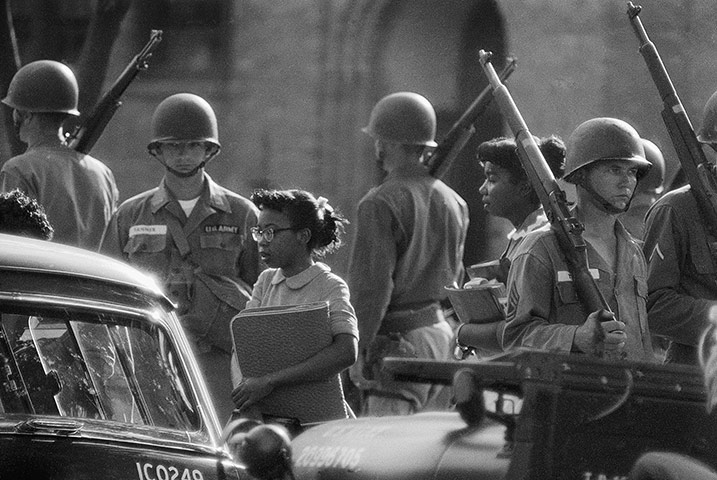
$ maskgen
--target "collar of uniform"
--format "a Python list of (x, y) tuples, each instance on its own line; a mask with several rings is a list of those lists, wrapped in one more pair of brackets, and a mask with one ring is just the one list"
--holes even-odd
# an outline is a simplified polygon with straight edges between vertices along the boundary
[[(231, 208), (229, 203), (218, 184), (214, 182), (208, 174), (204, 171), (204, 188), (201, 195), (203, 198), (208, 195), (208, 203), (213, 208), (224, 212), (231, 213)], [(153, 195), (151, 200), (152, 212), (155, 213), (162, 208), (175, 199), (166, 187), (165, 179), (163, 178), (160, 183), (158, 188)]]
[(386, 179), (406, 177), (430, 176), (425, 166), (419, 163), (409, 163), (407, 164), (398, 166), (387, 175)]
[(281, 269), (277, 269), (271, 281), (272, 285), (276, 285), (286, 280), (286, 285), (291, 289), (299, 289), (303, 287), (316, 277), (322, 273), (330, 271), (330, 267), (322, 263), (316, 263), (303, 271), (291, 277), (286, 277), (281, 273)]
[(529, 214), (524, 220), (520, 227), (511, 231), (507, 236), (509, 240), (514, 240), (519, 239), (525, 236), (529, 233), (541, 227), (545, 226), (548, 222), (548, 220), (542, 206)]

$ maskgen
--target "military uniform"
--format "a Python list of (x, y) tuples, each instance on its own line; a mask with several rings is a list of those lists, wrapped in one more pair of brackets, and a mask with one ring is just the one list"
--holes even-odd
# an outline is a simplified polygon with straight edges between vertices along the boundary
[[(366, 365), (378, 364), (383, 357), (402, 352), (407, 355), (444, 360), (450, 358), (450, 345), (453, 333), (443, 316), (440, 302), (447, 296), (443, 286), (461, 282), (464, 274), (462, 262), (468, 219), (468, 210), (465, 201), (444, 183), (432, 177), (419, 164), (400, 167), (388, 174), (384, 182), (367, 193), (359, 204), (353, 248), (349, 270), (349, 286), (359, 325), (360, 351), (367, 352)], [(438, 394), (435, 386), (415, 383), (383, 382), (372, 394), (389, 398), (399, 398), (412, 403), (415, 412), (422, 409)]]
[[(508, 278), (508, 303), (506, 321), (502, 342), (504, 349), (525, 347), (569, 353), (573, 351), (573, 341), (576, 331), (591, 312), (586, 311), (579, 300), (566, 263), (554, 233), (550, 228), (534, 231), (526, 237), (515, 252)], [(639, 246), (618, 221), (614, 229), (617, 239), (617, 271), (613, 272), (595, 250), (587, 243), (588, 265), (599, 289), (617, 318), (625, 324), (627, 359), (638, 361), (654, 361), (646, 311), (647, 290), (645, 261)]]
[(715, 261), (717, 242), (706, 230), (695, 200), (688, 185), (670, 192), (657, 201), (647, 213), (644, 253), (648, 261), (648, 308), (651, 333), (670, 339), (671, 343), (667, 353), (667, 362), (677, 363), (698, 364), (697, 345), (702, 332), (708, 327), (709, 310), (717, 304), (717, 267)]
[(124, 202), (112, 218), (103, 239), (101, 252), (125, 259), (130, 263), (153, 274), (163, 283), (170, 298), (177, 303), (180, 320), (194, 341), (199, 359), (217, 404), (225, 403), (225, 409), (231, 410), (231, 381), (229, 371), (229, 358), (231, 351), (231, 339), (229, 323), (233, 315), (244, 308), (259, 273), (258, 249), (249, 229), (257, 224), (258, 210), (250, 201), (220, 186), (204, 173), (205, 188), (188, 218), (177, 201), (166, 188), (163, 180), (158, 187), (138, 195)]
[(7, 161), (0, 171), (0, 188), (4, 193), (17, 188), (42, 205), (54, 230), (53, 241), (93, 250), (99, 247), (103, 232), (117, 206), (119, 195), (113, 174), (109, 168), (100, 161), (55, 142), (51, 145), (36, 145), (30, 148), (26, 152)]

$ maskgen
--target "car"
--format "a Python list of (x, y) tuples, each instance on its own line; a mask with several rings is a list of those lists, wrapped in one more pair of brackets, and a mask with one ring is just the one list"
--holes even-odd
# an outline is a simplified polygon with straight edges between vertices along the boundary
[(175, 480), (250, 479), (243, 466), (235, 461), (222, 438), (222, 430), (188, 341), (170, 302), (154, 279), (123, 262), (82, 249), (41, 240), (0, 234), (0, 478), (27, 479), (97, 479)]
[[(408, 416), (368, 417), (332, 421), (309, 428), (285, 445), (274, 443), (292, 457), (284, 473), (299, 480), (430, 479), (448, 480), (489, 479), (528, 480), (558, 479), (573, 480), (627, 480), (633, 465), (646, 452), (659, 451), (675, 452), (705, 463), (712, 468), (717, 467), (717, 419), (707, 412), (702, 372), (699, 367), (605, 360), (584, 355), (524, 350), (516, 350), (490, 359), (475, 361), (442, 361), (400, 358), (384, 359), (383, 371), (397, 379), (452, 385), (455, 402), (455, 411), (423, 412)], [(244, 455), (244, 463), (255, 472), (260, 459)], [(267, 451), (266, 456), (276, 457), (276, 452)]]

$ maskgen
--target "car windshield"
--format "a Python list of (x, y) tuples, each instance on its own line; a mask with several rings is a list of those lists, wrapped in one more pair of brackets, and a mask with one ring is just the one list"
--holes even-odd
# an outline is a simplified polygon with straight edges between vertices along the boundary
[(0, 338), (0, 409), (4, 413), (23, 413), (106, 420), (184, 430), (196, 430), (198, 426), (198, 413), (191, 400), (191, 395), (181, 363), (167, 335), (157, 323), (115, 313), (78, 311), (66, 308), (30, 308), (0, 304), (1, 331)]

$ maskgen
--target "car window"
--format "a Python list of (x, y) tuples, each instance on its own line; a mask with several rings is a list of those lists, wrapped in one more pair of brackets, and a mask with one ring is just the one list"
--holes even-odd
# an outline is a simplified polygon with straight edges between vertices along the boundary
[(184, 430), (197, 430), (199, 420), (179, 357), (164, 330), (155, 322), (145, 321), (116, 314), (41, 308), (35, 309), (0, 305), (2, 328), (0, 332), (0, 407), (4, 413), (31, 413), (69, 417), (99, 419)]

